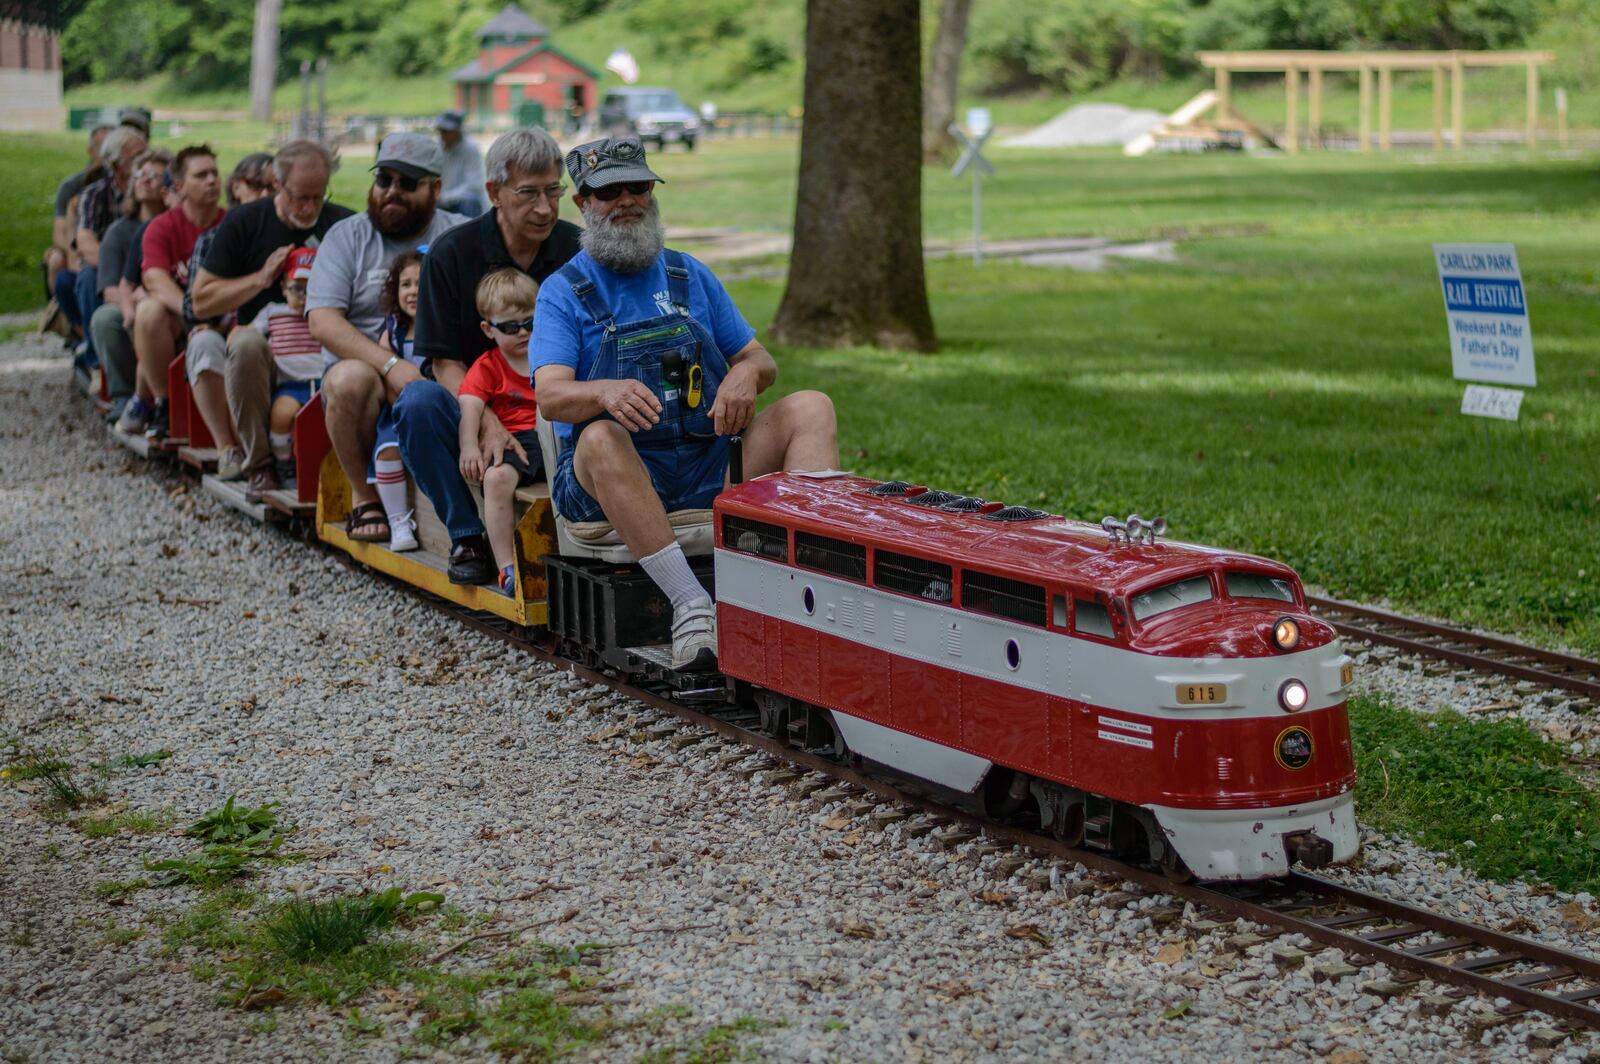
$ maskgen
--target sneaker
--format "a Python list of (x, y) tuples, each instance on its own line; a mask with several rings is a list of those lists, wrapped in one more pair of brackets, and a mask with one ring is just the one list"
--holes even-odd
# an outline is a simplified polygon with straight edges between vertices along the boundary
[(296, 464), (292, 458), (282, 460), (274, 459), (274, 469), (279, 480), (285, 488), (295, 485), (297, 478)]
[(499, 573), (498, 584), (500, 592), (509, 597), (515, 597), (515, 589), (514, 566), (510, 565), (501, 568)]
[(256, 470), (250, 474), (246, 490), (246, 501), (253, 503), (260, 503), (266, 494), (275, 491), (280, 490), (282, 486), (275, 470), (269, 465)]
[(128, 399), (124, 397), (116, 397), (110, 400), (110, 405), (105, 416), (105, 421), (109, 424), (114, 424), (120, 420), (120, 418), (128, 403)]
[(164, 439), (169, 435), (170, 427), (170, 415), (169, 400), (161, 399), (156, 401), (149, 416), (148, 423), (145, 429), (146, 438), (158, 440)]
[(134, 395), (127, 402), (116, 423), (117, 431), (130, 435), (139, 435), (144, 432), (148, 424), (152, 409), (140, 396)]
[(672, 625), (672, 668), (681, 671), (707, 671), (715, 668), (717, 643), (714, 605), (710, 599), (701, 599), (675, 610)]
[(233, 447), (219, 453), (216, 475), (219, 480), (226, 481), (234, 481), (242, 478), (244, 474), (244, 466), (247, 457), (242, 448)]
[(418, 549), (417, 526), (414, 517), (414, 511), (409, 511), (396, 520), (391, 520), (391, 533), (389, 549), (395, 552), (408, 552)]
[(73, 373), (75, 382), (80, 391), (86, 395), (93, 393), (95, 389), (95, 380), (93, 374), (93, 369), (86, 354), (80, 353), (73, 358)]
[(464, 585), (488, 583), (494, 577), (494, 566), (486, 543), (483, 536), (473, 536), (453, 542), (449, 560), (448, 576), (451, 583)]

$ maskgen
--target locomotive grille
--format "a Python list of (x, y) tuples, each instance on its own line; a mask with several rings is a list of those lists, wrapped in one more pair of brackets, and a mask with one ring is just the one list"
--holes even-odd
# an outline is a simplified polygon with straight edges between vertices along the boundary
[(777, 525), (731, 516), (724, 516), (722, 529), (724, 546), (729, 549), (778, 560), (786, 561), (788, 557), (788, 537), (786, 528)]
[(908, 505), (931, 507), (937, 507), (960, 497), (953, 493), (941, 490), (930, 490), (906, 499)]
[(1045, 626), (1047, 611), (1047, 594), (1044, 587), (980, 571), (966, 570), (962, 574), (962, 605), (967, 608), (1041, 627)]
[(1050, 516), (1049, 512), (1025, 506), (1014, 505), (1005, 507), (992, 513), (980, 515), (981, 519), (999, 522), (1010, 522), (1034, 520), (1045, 518)]
[(939, 505), (938, 508), (945, 511), (958, 512), (976, 512), (984, 505), (984, 500), (976, 497), (958, 496)]
[(866, 494), (874, 496), (904, 496), (911, 487), (909, 483), (897, 480), (883, 483), (866, 490)]
[(952, 570), (950, 565), (880, 550), (875, 555), (874, 583), (879, 587), (941, 602), (950, 602)]

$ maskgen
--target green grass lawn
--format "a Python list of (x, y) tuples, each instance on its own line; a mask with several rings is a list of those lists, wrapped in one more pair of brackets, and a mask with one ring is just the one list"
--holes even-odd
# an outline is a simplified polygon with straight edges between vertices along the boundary
[[(869, 475), (902, 477), (1096, 520), (1106, 514), (1165, 514), (1176, 536), (1278, 556), (1336, 594), (1376, 600), (1600, 653), (1600, 278), (1593, 250), (1600, 235), (1600, 183), (1592, 160), (1545, 160), (1510, 151), (1437, 159), (1427, 155), (1167, 156), (1128, 160), (1113, 152), (1031, 152), (995, 151), (998, 174), (986, 187), (986, 230), (991, 236), (1188, 234), (1176, 265), (1123, 265), (1099, 276), (1009, 263), (936, 262), (929, 270), (930, 295), (943, 347), (931, 357), (864, 349), (829, 352), (779, 349), (783, 390), (819, 386), (837, 399), (847, 464)], [(1519, 426), (1461, 418), (1430, 247), (1434, 241), (1505, 241), (1517, 244), (1528, 289), (1540, 376)], [(658, 157), (669, 224), (787, 230), (792, 218), (796, 141), (731, 141)], [(15, 193), (0, 210), (7, 247), (0, 305), (13, 310), (38, 305), (33, 255), (48, 231), (48, 194), (81, 150), (70, 137), (7, 138), (3, 164)], [(932, 167), (923, 178), (928, 238), (969, 236), (969, 186)], [(783, 289), (778, 282), (744, 281), (731, 287), (757, 327), (770, 323)], [(359, 205), (365, 168), (350, 164), (336, 177), (336, 198)]]

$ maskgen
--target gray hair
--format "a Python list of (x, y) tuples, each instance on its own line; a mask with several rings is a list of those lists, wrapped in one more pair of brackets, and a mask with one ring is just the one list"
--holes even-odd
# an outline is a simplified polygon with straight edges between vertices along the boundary
[(107, 135), (100, 148), (100, 158), (105, 165), (115, 164), (120, 158), (125, 148), (132, 142), (138, 142), (141, 146), (148, 145), (148, 140), (142, 132), (135, 128), (127, 126), (118, 126)]
[(545, 129), (538, 127), (521, 127), (509, 131), (496, 139), (486, 155), (486, 180), (498, 184), (507, 183), (513, 171), (524, 174), (536, 174), (552, 169), (560, 170), (562, 155), (559, 145)]
[(330, 178), (337, 171), (339, 163), (333, 152), (319, 142), (308, 139), (297, 139), (285, 143), (278, 151), (273, 159), (273, 169), (280, 185), (285, 183), (296, 164), (314, 157), (322, 162)]
[(101, 123), (93, 126), (88, 133), (88, 143), (92, 146), (96, 137), (108, 134), (116, 127), (108, 123)]

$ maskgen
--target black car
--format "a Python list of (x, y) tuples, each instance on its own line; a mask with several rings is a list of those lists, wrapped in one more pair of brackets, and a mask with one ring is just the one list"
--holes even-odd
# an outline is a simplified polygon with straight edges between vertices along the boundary
[(599, 118), (601, 127), (608, 136), (635, 134), (647, 145), (652, 143), (658, 150), (671, 143), (683, 143), (688, 150), (694, 150), (701, 128), (701, 121), (698, 114), (686, 106), (675, 91), (665, 88), (641, 87), (609, 89), (601, 105)]

